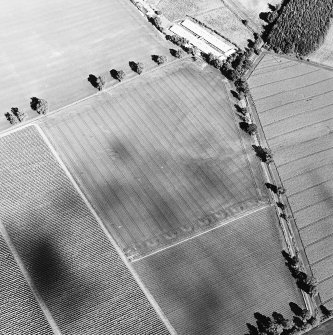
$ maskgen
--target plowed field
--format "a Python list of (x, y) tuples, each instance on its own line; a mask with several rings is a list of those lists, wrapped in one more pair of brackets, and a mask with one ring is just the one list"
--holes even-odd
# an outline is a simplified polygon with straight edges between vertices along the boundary
[(269, 54), (264, 56), (250, 78), (249, 82), (252, 96), (269, 145), (272, 150), (277, 167), (283, 183), (287, 190), (287, 195), (293, 211), (308, 258), (315, 275), (319, 281), (320, 296), (331, 308), (333, 304), (333, 251), (331, 247), (333, 243), (333, 231), (332, 227), (333, 211), (333, 119), (332, 111), (333, 101), (333, 71)]
[(0, 311), (0, 334), (15, 335), (17, 334), (28, 335), (34, 334), (39, 335), (49, 335), (53, 333), (43, 313), (22, 274), (2, 236), (0, 234)]
[(281, 253), (282, 246), (276, 213), (273, 207), (267, 206), (256, 212), (225, 226), (220, 227), (158, 253), (134, 262), (134, 266), (142, 279), (161, 307), (178, 334), (185, 335), (201, 334), (210, 335), (232, 335), (249, 333), (245, 323), (255, 324), (253, 313), (258, 312), (270, 316), (274, 310), (289, 318), (293, 317), (288, 305), (291, 300), (303, 306), (302, 297), (293, 279), (284, 263)]
[(207, 68), (203, 71), (190, 61), (185, 61), (142, 76), (117, 88), (69, 108), (47, 119), (42, 125), (82, 187), (93, 205), (118, 243), (130, 257), (137, 257), (177, 241), (182, 238), (211, 227), (238, 212), (258, 206), (266, 196), (259, 166), (250, 147), (249, 139), (241, 137), (224, 83), (216, 70)]
[[(34, 284), (58, 326), (63, 334), (136, 334), (170, 334), (143, 292), (111, 243), (106, 237), (94, 216), (35, 127), (31, 126), (9, 135), (0, 138), (0, 168), (1, 174), (0, 217), (23, 263), (33, 280)], [(1, 282), (2, 287), (12, 290), (0, 294), (5, 298), (17, 288), (17, 296), (10, 298), (12, 302), (18, 300), (16, 305), (12, 306), (5, 304), (8, 308), (7, 312), (19, 304), (17, 315), (13, 314), (13, 322), (34, 321), (33, 315), (38, 315), (39, 311), (34, 302), (28, 294), (24, 294), (24, 290), (30, 293), (22, 283), (20, 274), (12, 263), (9, 255), (8, 262), (1, 264), (1, 275), (12, 284)], [(35, 327), (48, 330), (39, 318)], [(31, 330), (30, 334), (39, 334), (32, 325), (27, 325), (27, 331)], [(3, 310), (0, 319), (6, 321), (8, 317)], [(32, 317), (25, 315), (29, 307)], [(8, 269), (12, 272), (2, 274)], [(28, 300), (19, 302), (23, 297)], [(22, 334), (18, 331), (14, 334)]]

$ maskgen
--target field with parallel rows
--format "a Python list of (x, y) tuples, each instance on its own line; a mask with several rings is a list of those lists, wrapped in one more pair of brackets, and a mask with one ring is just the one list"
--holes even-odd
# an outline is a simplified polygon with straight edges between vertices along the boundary
[(178, 334), (187, 335), (199, 334), (212, 335), (232, 335), (249, 333), (245, 323), (255, 324), (253, 313), (258, 312), (270, 316), (274, 310), (288, 318), (292, 317), (288, 304), (291, 300), (303, 306), (302, 297), (284, 262), (281, 252), (282, 247), (280, 230), (275, 210), (270, 206), (264, 206), (259, 210), (229, 224), (210, 231), (165, 250), (134, 262), (134, 267), (149, 290), (154, 296)]
[(249, 79), (251, 93), (266, 137), (283, 183), (287, 190), (287, 195), (296, 220), (309, 262), (315, 275), (318, 279), (320, 295), (323, 302), (327, 302), (328, 306), (333, 307), (333, 230), (332, 226), (333, 214), (333, 117), (332, 113), (333, 99), (333, 72), (319, 67), (267, 54), (263, 58)]
[(42, 125), (66, 163), (118, 243), (129, 257), (138, 257), (197, 232), (209, 228), (237, 212), (257, 206), (267, 199), (258, 162), (255, 158), (248, 139), (242, 139), (222, 78), (216, 70), (207, 67), (203, 70), (190, 60), (180, 63), (169, 65), (116, 88), (71, 107), (58, 114), (50, 116)]
[(13, 0), (6, 2), (2, 2), (0, 14), (0, 34), (1, 38), (0, 69), (1, 74), (0, 83), (2, 98), (0, 102), (0, 109), (2, 113), (0, 119), (0, 130), (10, 125), (2, 115), (13, 107), (18, 107), (26, 110), (31, 117), (38, 115), (30, 110), (30, 98), (35, 96), (47, 99), (51, 109), (57, 109), (77, 100), (97, 92), (87, 80), (89, 74), (105, 74), (108, 82), (114, 82), (109, 72), (112, 68), (122, 69), (129, 75), (134, 75), (129, 66), (128, 61), (139, 61), (144, 63), (146, 69), (152, 68), (157, 65), (150, 59), (152, 54), (169, 55), (169, 44), (163, 40), (129, 0), (82, 0), (78, 1), (56, 0), (51, 1), (39, 0), (29, 0), (29, 6), (23, 6), (21, 0)]
[[(40, 134), (33, 125), (0, 138), (0, 168), (1, 174), (0, 217), (23, 263), (33, 280), (34, 284), (63, 334), (148, 334), (152, 335), (169, 333), (122, 259), (104, 233), (90, 210)], [(12, 273), (19, 285), (20, 274)], [(1, 274), (6, 268), (5, 262), (1, 267)], [(38, 314), (31, 305), (31, 314)], [(26, 311), (22, 302), (22, 313)], [(30, 334), (38, 333), (33, 330)]]
[(2, 236), (0, 234), (0, 321), (0, 334), (13, 335), (19, 334), (24, 335), (29, 335), (33, 334), (40, 335), (48, 335), (52, 333), (52, 331), (47, 322), (41, 309), (37, 303), (18, 266), (13, 257), (11, 252)]

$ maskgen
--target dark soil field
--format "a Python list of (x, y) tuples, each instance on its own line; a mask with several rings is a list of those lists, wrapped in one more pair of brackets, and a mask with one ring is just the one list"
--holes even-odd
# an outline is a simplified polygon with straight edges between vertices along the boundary
[[(0, 217), (19, 256), (32, 279), (35, 286), (52, 315), (62, 334), (80, 335), (85, 334), (132, 334), (167, 335), (168, 331), (111, 242), (107, 238), (96, 219), (47, 145), (34, 126), (30, 126), (6, 136), (0, 138), (0, 170), (1, 174)], [(46, 334), (47, 328), (40, 317), (34, 320), (33, 315), (39, 316), (39, 310), (21, 279), (22, 277), (9, 256), (6, 262), (2, 262), (0, 272), (3, 280), (15, 281), (8, 292), (1, 293), (1, 299), (9, 299), (14, 305), (8, 306), (8, 313), (17, 307), (16, 315), (13, 322), (36, 322), (35, 328), (31, 325), (27, 325), (27, 331), (31, 330), (30, 334), (39, 334), (36, 327), (40, 327), (41, 334)], [(6, 321), (5, 311), (1, 311), (0, 319)], [(10, 292), (15, 293), (15, 299), (7, 297)], [(1, 281), (1, 287), (7, 288), (8, 283)], [(26, 316), (28, 307), (32, 316)], [(20, 302), (20, 292), (25, 300)], [(7, 253), (3, 246), (1, 252)]]
[(281, 253), (283, 245), (275, 209), (267, 205), (258, 211), (226, 225), (179, 244), (168, 249), (134, 262), (134, 267), (147, 287), (154, 296), (178, 334), (185, 335), (203, 334), (208, 335), (232, 335), (249, 333), (245, 323), (255, 324), (254, 313), (259, 312), (268, 316), (274, 311), (280, 312), (287, 318), (292, 318), (288, 303), (292, 301), (302, 306), (302, 296), (296, 286), (295, 282), (284, 263)]
[(69, 108), (47, 119), (42, 126), (106, 225), (121, 247), (129, 257), (138, 257), (206, 229), (245, 210), (249, 210), (267, 201), (261, 174), (261, 168), (256, 160), (248, 139), (241, 137), (232, 106), (221, 76), (216, 70), (208, 68), (202, 70), (190, 61), (169, 65), (151, 73), (143, 75), (114, 89)]
[(49, 1), (41, 0), (31, 0), (28, 5), (22, 5), (22, 0), (13, 0), (1, 3), (0, 20), (1, 50), (0, 55), (0, 85), (2, 96), (0, 103), (1, 116), (0, 121), (0, 130), (10, 125), (3, 115), (13, 107), (18, 107), (26, 110), (31, 118), (38, 114), (30, 110), (30, 98), (35, 96), (47, 99), (52, 110), (59, 108), (96, 92), (87, 79), (90, 74), (98, 75), (104, 74), (109, 83), (116, 82), (111, 77), (109, 71), (113, 69), (123, 69), (128, 75), (132, 74), (129, 65), (129, 61), (139, 61), (145, 64), (145, 70), (157, 66), (151, 59), (152, 54), (169, 55), (168, 44), (157, 33), (129, 0), (82, 0), (78, 1), (56, 0)]
[(321, 299), (329, 308), (333, 308), (333, 231), (332, 227), (333, 209), (333, 118), (332, 114), (333, 98), (333, 71), (273, 55), (265, 55), (249, 79), (251, 93), (262, 125), (283, 183), (287, 191), (287, 195), (296, 220), (309, 262), (313, 271), (319, 282), (319, 290)]
[(34, 334), (39, 335), (48, 335), (53, 333), (45, 317), (34, 296), (26, 282), (5, 241), (0, 234), (0, 293), (0, 334), (13, 335), (17, 334), (28, 335)]

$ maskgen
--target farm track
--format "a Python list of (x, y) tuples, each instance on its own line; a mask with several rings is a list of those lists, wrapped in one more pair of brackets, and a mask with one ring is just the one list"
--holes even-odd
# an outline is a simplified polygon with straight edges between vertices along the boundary
[[(333, 251), (331, 247), (333, 239), (333, 232), (330, 226), (333, 202), (333, 186), (331, 174), (333, 161), (332, 133), (333, 125), (331, 114), (331, 106), (333, 102), (333, 72), (325, 67), (294, 61), (289, 75), (277, 67), (267, 77), (263, 70), (252, 80), (252, 75), (249, 79), (251, 92), (270, 147), (273, 152), (275, 162), (283, 183), (287, 190), (287, 196), (293, 212), (300, 235), (304, 243), (306, 255), (315, 274), (320, 282), (319, 290), (321, 301), (332, 301), (333, 275), (332, 257)], [(262, 60), (266, 58), (265, 67), (270, 63), (275, 62), (270, 54), (264, 54)], [(262, 85), (257, 86), (258, 78), (263, 80)], [(260, 69), (258, 65), (253, 72), (254, 76)], [(279, 80), (272, 81), (269, 77), (273, 77)], [(288, 81), (282, 81), (286, 77)]]
[[(0, 138), (1, 154), (1, 169), (7, 172), (2, 182), (7, 191), (1, 201), (2, 205), (1, 218), (10, 238), (42, 299), (51, 313), (62, 333), (81, 334), (96, 334), (96, 331), (103, 332), (107, 329), (122, 333), (169, 334), (132, 274), (107, 238), (93, 215), (40, 135), (32, 125), (15, 133)], [(48, 269), (40, 268), (38, 264), (45, 262), (45, 256), (49, 265)], [(64, 304), (63, 296), (67, 296)], [(16, 169), (10, 169), (13, 165)]]
[[(184, 60), (184, 69), (174, 74), (174, 65), (164, 69), (172, 78), (157, 84), (158, 73), (151, 74), (154, 84), (141, 85), (139, 89), (137, 83), (133, 82), (103, 94), (70, 109), (71, 118), (67, 120), (62, 113), (53, 116), (44, 122), (47, 132), (92, 202), (121, 247), (131, 253), (138, 248), (154, 251), (157, 247), (162, 249), (165, 244), (160, 244), (159, 239), (168, 239), (167, 245), (185, 237), (196, 229), (194, 221), (207, 214), (250, 199), (261, 199), (262, 195), (257, 193), (257, 181), (260, 177), (253, 178), (254, 171), (247, 171), (249, 162), (234, 121), (227, 94), (216, 104), (216, 94), (209, 86), (214, 84), (189, 68), (193, 66)], [(188, 87), (187, 91), (179, 95), (183, 87)], [(222, 93), (225, 89), (223, 84), (219, 84)], [(222, 163), (226, 154), (228, 164)], [(251, 186), (245, 190), (243, 183)], [(190, 173), (194, 178), (186, 177)], [(213, 81), (217, 84), (217, 76)]]

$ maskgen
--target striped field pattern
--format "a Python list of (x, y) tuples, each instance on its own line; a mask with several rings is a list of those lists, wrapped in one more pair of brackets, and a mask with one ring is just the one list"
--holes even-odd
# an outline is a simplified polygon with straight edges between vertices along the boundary
[(284, 263), (281, 253), (281, 234), (276, 213), (274, 208), (266, 205), (259, 210), (231, 223), (208, 232), (158, 253), (134, 262), (134, 267), (149, 290), (154, 296), (178, 334), (183, 335), (232, 335), (249, 333), (245, 323), (255, 324), (254, 313), (259, 312), (268, 316), (274, 311), (280, 312), (287, 318), (291, 318), (292, 314), (288, 305), (291, 300), (303, 307), (302, 296), (296, 286), (295, 282)]
[(30, 117), (37, 116), (36, 112), (32, 112), (29, 105), (31, 97), (35, 96), (47, 99), (52, 110), (62, 107), (96, 92), (87, 79), (89, 74), (99, 75), (104, 74), (108, 82), (116, 82), (111, 77), (109, 72), (112, 68), (122, 69), (129, 75), (134, 75), (129, 66), (129, 61), (139, 61), (144, 63), (145, 70), (157, 66), (151, 59), (152, 54), (169, 55), (168, 42), (164, 41), (129, 0), (82, 0), (78, 1), (58, 0), (47, 1), (43, 0), (29, 0), (29, 6), (23, 6), (21, 0), (13, 0), (1, 3), (0, 20), (1, 51), (0, 56), (0, 85), (2, 93), (0, 104), (1, 115), (0, 122), (0, 130), (10, 125), (2, 115), (14, 106), (24, 109), (29, 113)]
[(214, 69), (202, 70), (190, 61), (168, 66), (120, 86), (108, 92), (71, 107), (47, 119), (42, 126), (93, 205), (120, 246), (131, 257), (138, 257), (169, 244), (203, 229), (210, 228), (229, 208), (251, 202), (250, 207), (257, 207), (266, 196), (258, 163), (249, 147), (249, 140), (241, 138), (223, 81)]
[[(41, 136), (34, 126), (30, 126), (6, 136), (0, 138), (0, 169), (1, 173), (0, 218), (20, 258), (32, 279), (35, 286), (63, 335), (102, 334), (127, 334), (132, 335), (143, 334), (152, 335), (169, 333), (147, 298), (111, 243), (107, 238), (90, 210)], [(8, 288), (18, 290), (16, 298), (20, 299), (19, 290), (28, 291), (21, 283), (21, 277), (10, 259), (1, 263), (1, 273), (4, 279), (11, 280), (10, 275), (17, 280)], [(14, 322), (32, 320), (28, 317), (22, 320), (21, 314), (25, 313), (26, 305), (30, 304), (30, 313), (38, 315), (38, 307), (35, 308), (32, 299), (27, 295), (27, 301), (23, 301)], [(29, 334), (39, 334), (32, 326), (27, 325), (27, 330), (32, 330)], [(0, 319), (7, 321), (3, 311)], [(38, 320), (43, 334), (42, 321)], [(1, 299), (9, 293), (3, 292)], [(10, 269), (12, 273), (2, 273)], [(1, 287), (9, 285), (2, 282)], [(0, 251), (5, 252), (3, 245)]]
[(0, 312), (0, 334), (15, 335), (19, 334), (24, 335), (29, 335), (33, 334), (38, 335), (49, 335), (53, 333), (47, 322), (42, 311), (36, 301), (20, 270), (2, 236), (0, 234)]
[(287, 190), (287, 195), (294, 214), (307, 255), (313, 271), (319, 282), (319, 290), (322, 301), (333, 307), (333, 183), (333, 116), (332, 112), (333, 104), (333, 71), (284, 58), (266, 54), (250, 77), (249, 82), (252, 96), (269, 145), (272, 150), (282, 181)]

